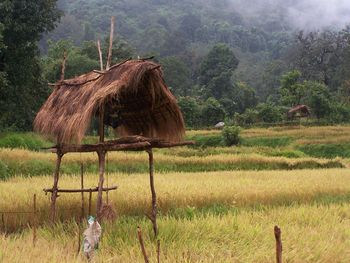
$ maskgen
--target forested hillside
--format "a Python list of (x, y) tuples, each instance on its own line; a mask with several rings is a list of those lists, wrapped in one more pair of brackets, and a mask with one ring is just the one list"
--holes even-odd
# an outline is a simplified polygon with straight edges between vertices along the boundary
[[(57, 0), (57, 6), (62, 15), (54, 30), (52, 25), (59, 16), (55, 12), (46, 27), (42, 29), (33, 43), (40, 37), (40, 54), (32, 52), (33, 61), (39, 62), (37, 70), (28, 68), (21, 72), (29, 71), (27, 77), (35, 75), (40, 82), (31, 84), (23, 78), (23, 86), (9, 79), (13, 74), (2, 54), (0, 64), (0, 85), (13, 88), (18, 84), (18, 95), (41, 89), (40, 99), (35, 100), (31, 111), (23, 111), (13, 125), (9, 125), (11, 117), (1, 116), (0, 123), (6, 123), (7, 129), (31, 129), (30, 123), (42, 100), (50, 91), (44, 88), (44, 82), (55, 82), (59, 77), (64, 49), (68, 51), (66, 77), (72, 77), (99, 67), (96, 40), (101, 37), (104, 56), (107, 52), (110, 17), (116, 16), (116, 34), (113, 50), (113, 63), (128, 58), (153, 56), (162, 64), (166, 82), (177, 97), (185, 116), (187, 126), (194, 127), (212, 126), (219, 121), (225, 120), (240, 125), (247, 125), (264, 122), (268, 123), (285, 121), (288, 109), (298, 104), (306, 104), (310, 109), (313, 118), (329, 123), (346, 122), (350, 117), (349, 99), (350, 89), (350, 29), (345, 26), (350, 21), (345, 14), (347, 5), (331, 6), (325, 1), (294, 1), (266, 0), (262, 1), (246, 0), (127, 0)], [(0, 50), (4, 55), (13, 49), (10, 35), (17, 34), (6, 19), (0, 18)], [(3, 111), (7, 112), (7, 107), (15, 105), (16, 99), (9, 100), (8, 89), (0, 89)], [(36, 4), (55, 4), (55, 0), (42, 0)], [(9, 14), (12, 9), (2, 5), (0, 11)], [(19, 6), (24, 4), (17, 1), (5, 1)], [(40, 95), (29, 94), (29, 99)]]

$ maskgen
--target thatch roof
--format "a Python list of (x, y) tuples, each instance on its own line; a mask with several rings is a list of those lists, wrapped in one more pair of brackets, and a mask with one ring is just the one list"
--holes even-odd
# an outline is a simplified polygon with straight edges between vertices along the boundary
[(308, 107), (309, 106), (303, 105), (296, 105), (289, 110), (287, 114), (289, 118), (295, 117), (297, 113), (298, 115), (299, 113), (299, 117), (309, 117), (310, 115), (310, 111)]
[(100, 109), (104, 108), (104, 123), (114, 127), (120, 136), (133, 135), (139, 135), (176, 142), (181, 141), (184, 134), (184, 121), (175, 98), (169, 90), (163, 79), (161, 70), (159, 65), (151, 61), (135, 60), (130, 60), (111, 67), (109, 71), (102, 73), (93, 71), (75, 78), (63, 81), (57, 84), (49, 97), (36, 116), (34, 123), (34, 129), (41, 133), (55, 138), (59, 144), (64, 143), (80, 143), (94, 116), (98, 116)]

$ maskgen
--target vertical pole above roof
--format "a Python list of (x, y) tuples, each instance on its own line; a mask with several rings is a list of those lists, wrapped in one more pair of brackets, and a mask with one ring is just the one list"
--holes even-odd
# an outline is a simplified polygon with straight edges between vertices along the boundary
[(65, 75), (65, 69), (66, 65), (67, 53), (65, 49), (64, 52), (62, 64), (61, 73), (60, 80), (61, 82), (64, 81)]
[(97, 45), (99, 56), (100, 65), (100, 69), (101, 71), (105, 70), (103, 68), (103, 61), (101, 48), (100, 39), (97, 40)]
[(109, 70), (111, 64), (112, 56), (112, 52), (113, 42), (114, 28), (115, 18), (113, 15), (111, 18), (110, 39), (109, 40), (109, 46), (108, 55), (107, 59), (106, 70)]

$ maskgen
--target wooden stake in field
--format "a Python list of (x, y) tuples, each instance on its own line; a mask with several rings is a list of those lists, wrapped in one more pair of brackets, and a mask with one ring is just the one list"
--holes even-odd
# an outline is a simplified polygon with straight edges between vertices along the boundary
[(37, 213), (36, 198), (36, 194), (34, 194), (33, 199), (33, 245), (34, 247), (36, 242), (37, 236), (36, 238), (37, 232)]
[(141, 248), (145, 263), (149, 263), (149, 261), (145, 248), (143, 239), (142, 234), (141, 228), (138, 225), (137, 230), (138, 237), (140, 244)]
[(275, 226), (274, 229), (274, 233), (276, 241), (276, 262), (278, 263), (282, 263), (282, 248), (281, 233), (281, 229), (277, 226)]
[(157, 240), (157, 263), (160, 263), (160, 240)]

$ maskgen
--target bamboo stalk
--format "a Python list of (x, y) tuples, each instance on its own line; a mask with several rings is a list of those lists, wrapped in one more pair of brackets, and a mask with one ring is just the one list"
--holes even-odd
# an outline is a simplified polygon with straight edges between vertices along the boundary
[(112, 55), (113, 41), (114, 29), (115, 17), (113, 16), (112, 15), (111, 20), (110, 34), (109, 45), (108, 55), (107, 59), (106, 70), (109, 70), (111, 65)]
[(97, 45), (99, 56), (100, 65), (100, 69), (101, 71), (105, 70), (103, 68), (103, 60), (101, 48), (100, 39), (97, 40)]
[(89, 202), (88, 215), (91, 215), (92, 201), (92, 192), (90, 189), (89, 194)]
[[(85, 212), (84, 205), (85, 207), (84, 192), (85, 191), (81, 191), (81, 218), (80, 222), (84, 218)], [(82, 162), (81, 164), (81, 190), (85, 189), (84, 188), (84, 167)]]
[(65, 71), (66, 65), (67, 53), (65, 49), (63, 57), (61, 72), (60, 82), (61, 80), (61, 82), (64, 81), (65, 75)]
[[(58, 188), (57, 193), (86, 193), (86, 192), (90, 193), (94, 192), (98, 192), (98, 187), (94, 187), (96, 188), (80, 189), (59, 189)], [(114, 190), (115, 190), (119, 187), (116, 186), (112, 186), (114, 187), (102, 188), (103, 193), (104, 192)], [(52, 193), (54, 191), (51, 187), (51, 189), (43, 189), (44, 192), (48, 192)]]
[(105, 151), (100, 151), (99, 153), (98, 151), (99, 165), (99, 182), (98, 187), (97, 206), (97, 211), (96, 211), (98, 219), (100, 219), (99, 217), (100, 211), (102, 207), (102, 192), (104, 180), (105, 164)]
[(145, 249), (144, 242), (142, 236), (142, 232), (140, 227), (138, 225), (137, 230), (138, 237), (140, 244), (141, 248), (145, 263), (149, 263), (149, 260)]

